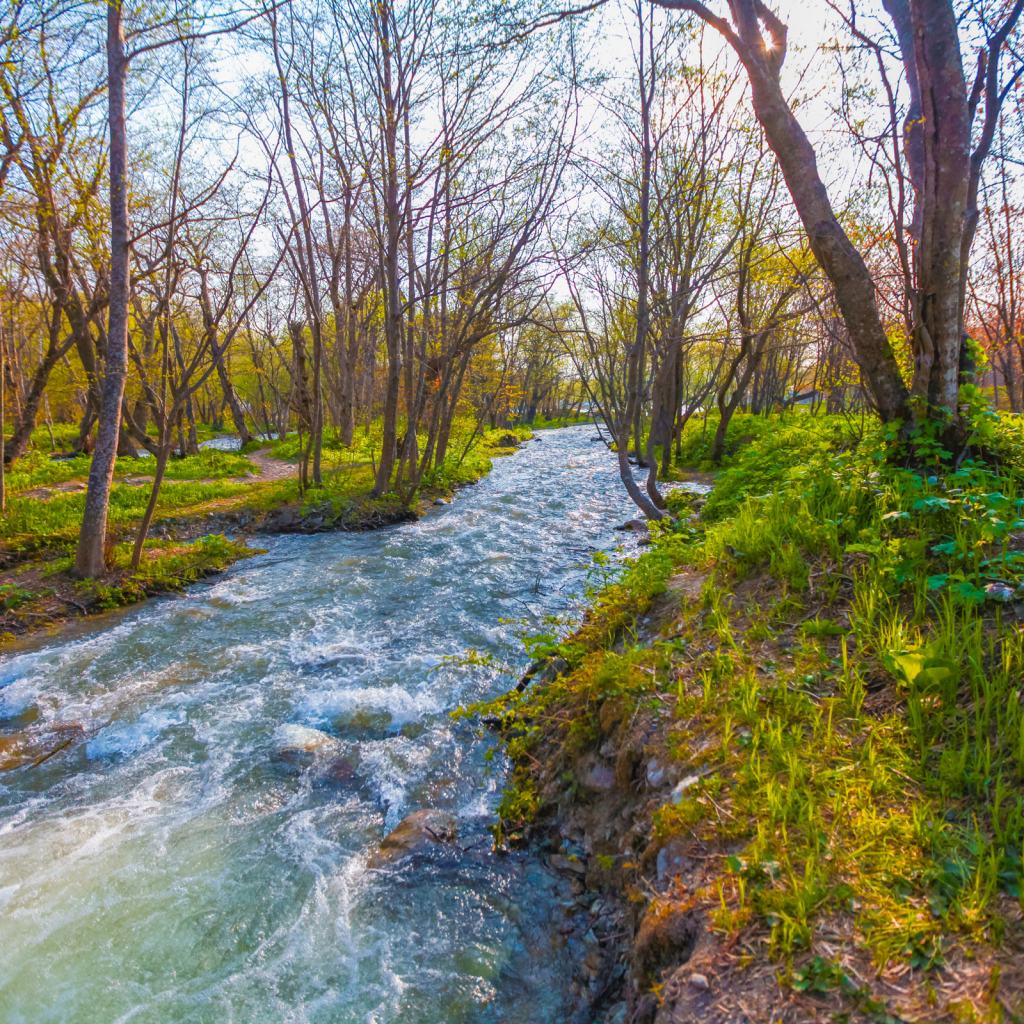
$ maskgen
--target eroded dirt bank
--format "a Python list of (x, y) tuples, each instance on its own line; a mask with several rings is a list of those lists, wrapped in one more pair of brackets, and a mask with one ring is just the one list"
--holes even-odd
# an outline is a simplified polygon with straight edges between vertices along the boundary
[[(943, 910), (934, 894), (929, 901), (902, 892), (897, 863), (881, 879), (896, 907), (923, 922), (919, 948), (897, 947), (886, 957), (861, 896), (875, 881), (858, 875), (858, 861), (873, 863), (879, 854), (874, 835), (860, 834), (835, 817), (821, 839), (822, 859), (834, 867), (831, 887), (812, 885), (786, 873), (812, 875), (803, 851), (809, 836), (791, 833), (793, 862), (754, 858), (750, 852), (769, 814), (744, 798), (758, 718), (767, 720), (778, 690), (800, 695), (835, 739), (822, 741), (822, 759), (807, 770), (851, 777), (852, 788), (870, 792), (872, 775), (884, 786), (888, 766), (862, 767), (883, 740), (902, 697), (892, 678), (876, 664), (864, 697), (862, 727), (841, 722), (841, 681), (808, 671), (802, 625), (820, 620), (825, 594), (771, 637), (755, 628), (756, 611), (780, 598), (780, 584), (765, 576), (736, 584), (686, 566), (659, 585), (597, 607), (574, 638), (576, 666), (554, 656), (539, 665), (526, 688), (493, 706), (486, 723), (501, 734), (516, 768), (503, 807), (502, 840), (545, 850), (553, 867), (569, 874), (578, 905), (567, 911), (565, 932), (588, 943), (574, 982), (578, 1024), (731, 1024), (739, 1022), (1020, 1020), (1024, 1005), (1024, 946), (1020, 903), (1005, 892), (995, 897), (1001, 933), (980, 930), (933, 943), (924, 932)], [(743, 660), (750, 663), (749, 717), (725, 693), (741, 674)], [(838, 627), (818, 640), (822, 653), (839, 664), (847, 653)], [(801, 782), (796, 764), (776, 778), (780, 800)], [(827, 607), (841, 624), (851, 587), (843, 585)], [(899, 792), (873, 798), (896, 821)], [(791, 908), (793, 895), (807, 900), (801, 920)], [(794, 719), (789, 726), (795, 735), (805, 728)]]

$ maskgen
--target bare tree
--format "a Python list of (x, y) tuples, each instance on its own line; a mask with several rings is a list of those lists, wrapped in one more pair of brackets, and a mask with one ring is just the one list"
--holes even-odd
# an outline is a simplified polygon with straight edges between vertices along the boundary
[[(910, 392), (905, 386), (876, 303), (876, 285), (865, 259), (841, 225), (818, 169), (816, 154), (787, 97), (780, 74), (787, 54), (787, 27), (762, 0), (732, 0), (728, 19), (697, 0), (655, 0), (661, 7), (690, 12), (719, 31), (738, 56), (749, 77), (755, 113), (776, 156), (816, 258), (831, 283), (864, 378), (883, 421), (915, 422), (910, 393), (922, 399), (921, 415), (942, 420), (954, 441), (964, 436), (959, 411), (959, 371), (967, 266), (977, 222), (977, 198), (981, 169), (990, 149), (1000, 109), (1010, 86), (1000, 81), (1000, 58), (1024, 8), (1024, 0), (1005, 6), (994, 24), (982, 24), (986, 46), (981, 50), (972, 87), (968, 90), (962, 63), (959, 23), (951, 0), (886, 0), (884, 5), (898, 34), (903, 69), (912, 96), (905, 123), (905, 155), (914, 192), (914, 379)], [(984, 96), (983, 124), (971, 148), (975, 116)], [(1010, 78), (1013, 84), (1022, 70), (1017, 67)]]

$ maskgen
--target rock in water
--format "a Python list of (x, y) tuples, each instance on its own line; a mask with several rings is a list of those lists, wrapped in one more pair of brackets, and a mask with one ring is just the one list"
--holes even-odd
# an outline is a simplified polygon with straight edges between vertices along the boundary
[(453, 815), (441, 810), (423, 809), (408, 816), (382, 840), (380, 851), (368, 860), (369, 867), (380, 867), (410, 855), (428, 850), (433, 843), (453, 844), (458, 836), (458, 819)]
[(292, 723), (287, 723), (279, 726), (275, 733), (278, 757), (282, 760), (302, 768), (308, 767), (316, 760), (317, 756), (326, 756), (336, 751), (339, 746), (338, 740), (319, 730)]
[(628, 521), (621, 525), (614, 528), (616, 530), (622, 532), (631, 532), (639, 534), (649, 534), (649, 527), (646, 521), (642, 520), (634, 519)]
[(39, 765), (54, 755), (82, 741), (85, 736), (84, 727), (78, 723), (59, 723), (40, 730), (29, 728), (18, 732), (8, 733), (0, 735), (0, 772), (17, 769), (29, 765)]

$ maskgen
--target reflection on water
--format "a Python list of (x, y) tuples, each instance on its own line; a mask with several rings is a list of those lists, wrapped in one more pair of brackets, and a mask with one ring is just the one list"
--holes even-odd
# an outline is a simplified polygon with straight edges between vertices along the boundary
[[(512, 458), (499, 461), (491, 477), (419, 522), (370, 534), (274, 538), (269, 551), (177, 600), (150, 603), (61, 645), (26, 647), (0, 663), (0, 719), (36, 713), (47, 723), (81, 723), (88, 741), (33, 768), (0, 775), (0, 1021), (7, 1022), (387, 1022), (514, 1022), (541, 1024), (560, 1019), (569, 973), (568, 954), (552, 945), (563, 910), (561, 885), (526, 855), (494, 856), (484, 830), (496, 802), (499, 780), (485, 772), (487, 740), (448, 719), (450, 709), (508, 686), (495, 672), (452, 669), (443, 659), (472, 647), (519, 658), (509, 620), (568, 610), (583, 581), (586, 548), (616, 543), (610, 527), (633, 515), (605, 446), (590, 441), (592, 426), (545, 433)], [(443, 849), (389, 869), (371, 870), (366, 858), (401, 817), (420, 807), (440, 807), (460, 815), (460, 850)], [(324, 732), (327, 755), (297, 763), (280, 755), (288, 725)]]

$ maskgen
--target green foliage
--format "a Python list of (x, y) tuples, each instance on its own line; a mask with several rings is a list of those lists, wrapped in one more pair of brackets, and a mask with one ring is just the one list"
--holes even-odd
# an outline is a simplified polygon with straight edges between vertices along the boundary
[[(717, 410), (708, 414), (707, 419), (691, 419), (684, 430), (680, 446), (680, 454), (676, 461), (678, 465), (706, 469), (716, 468), (711, 460), (713, 441), (719, 420)], [(724, 465), (729, 465), (741, 450), (754, 441), (762, 439), (778, 426), (779, 419), (771, 420), (762, 416), (736, 412), (730, 421), (726, 432)], [(794, 414), (794, 420), (799, 418)]]
[[(222, 569), (239, 559), (249, 557), (261, 552), (219, 534), (209, 534), (186, 546), (176, 545), (165, 554), (160, 553), (166, 542), (148, 543), (146, 549), (147, 556), (144, 565), (126, 581), (126, 586), (140, 586), (149, 591), (178, 589), (205, 576)], [(118, 564), (129, 564), (131, 545), (118, 546), (115, 556)]]
[[(67, 494), (59, 493), (42, 502), (38, 499), (13, 497), (8, 500), (6, 513), (0, 520), (0, 536), (19, 545), (73, 540), (79, 532), (85, 501), (85, 492)], [(174, 482), (163, 484), (157, 506), (158, 515), (203, 505), (218, 499), (246, 494), (251, 489), (251, 484)], [(149, 498), (150, 486), (115, 485), (111, 491), (108, 520), (112, 525), (132, 522), (141, 518)]]
[(735, 515), (746, 498), (766, 495), (785, 487), (792, 477), (803, 475), (808, 464), (828, 464), (830, 456), (850, 448), (853, 443), (846, 421), (839, 417), (811, 417), (801, 414), (792, 414), (770, 424), (772, 429), (764, 429), (761, 424), (769, 422), (759, 417), (745, 417), (736, 429), (740, 429), (746, 420), (754, 420), (761, 432), (755, 441), (738, 448), (734, 454), (726, 459), (702, 514), (705, 521), (714, 522)]
[(854, 992), (858, 989), (839, 965), (818, 955), (798, 971), (793, 972), (791, 984), (795, 990), (821, 993), (838, 988), (849, 994)]
[(91, 457), (77, 457), (73, 459), (52, 461), (49, 454), (37, 449), (31, 449), (21, 458), (15, 461), (5, 474), (5, 484), (9, 494), (37, 487), (51, 486), (77, 479), (86, 480), (91, 464)]
[[(588, 619), (567, 641), (552, 633), (535, 639), (546, 650), (576, 653), (567, 674), (503, 710), (524, 733), (507, 748), (517, 765), (513, 788), (528, 792), (534, 776), (525, 766), (548, 721), (557, 722), (566, 750), (583, 750), (596, 741), (595, 710), (613, 700), (633, 709), (675, 707), (674, 752), (701, 781), (654, 813), (655, 836), (692, 832), (704, 846), (742, 851), (724, 858), (719, 926), (731, 931), (755, 919), (770, 929), (773, 954), (785, 960), (810, 947), (816, 919), (846, 913), (879, 961), (903, 960), (920, 973), (942, 965), (946, 940), (956, 933), (997, 942), (1005, 927), (999, 897), (1020, 900), (1024, 885), (1024, 632), (1003, 622), (1004, 611), (1024, 599), (1024, 434), (1017, 422), (978, 408), (972, 423), (989, 448), (989, 461), (952, 463), (935, 437), (921, 439), (912, 471), (894, 431), (874, 424), (860, 440), (832, 417), (785, 416), (735, 447), (703, 512), (707, 532), (655, 530), (655, 548), (620, 569), (600, 565)], [(671, 641), (636, 647), (635, 623), (668, 575), (686, 564), (710, 574), (700, 600), (686, 605)], [(841, 990), (873, 1013), (875, 1004), (829, 960), (814, 956), (790, 977), (799, 991)], [(882, 675), (894, 695), (885, 712), (865, 713), (866, 695)], [(741, 609), (733, 596), (746, 578), (773, 594), (762, 607), (749, 598)], [(764, 643), (776, 642), (787, 663), (763, 658)], [(671, 683), (682, 665), (692, 666), (694, 685)], [(698, 427), (687, 430), (686, 451), (699, 457)], [(690, 499), (672, 495), (670, 508), (686, 517)], [(685, 742), (694, 729), (703, 738), (699, 756)]]
[[(70, 459), (52, 460), (47, 452), (34, 448), (16, 461), (6, 475), (7, 492), (13, 494), (40, 487), (53, 487), (72, 481), (86, 481), (91, 467), (91, 456), (79, 456)], [(239, 453), (204, 449), (197, 455), (170, 459), (165, 470), (165, 480), (220, 480), (259, 472), (259, 468)], [(155, 471), (155, 459), (122, 457), (115, 461), (115, 475), (119, 477), (139, 477), (152, 476)]]
[[(244, 477), (251, 474), (259, 474), (259, 467), (239, 452), (229, 452), (212, 449), (201, 449), (198, 455), (170, 459), (165, 470), (165, 480), (195, 480), (206, 479), (219, 480), (231, 477)], [(121, 458), (116, 461), (116, 472), (137, 475), (151, 475), (155, 470), (155, 459), (141, 459)]]
[(35, 595), (30, 591), (13, 584), (0, 585), (0, 610), (5, 611), (14, 610), (34, 599)]
[[(527, 428), (532, 430), (547, 429), (556, 429), (574, 425), (593, 422), (593, 417), (588, 415), (580, 414), (574, 417), (555, 417), (548, 419), (539, 413), (535, 418), (533, 424), (523, 425)], [(522, 427), (514, 429), (524, 429)]]
[[(427, 471), (421, 484), (424, 489), (447, 490), (476, 481), (490, 471), (492, 458), (499, 455), (510, 454), (515, 448), (503, 448), (497, 443), (509, 433), (521, 441), (533, 436), (529, 427), (521, 427), (495, 430), (479, 428), (473, 417), (457, 417), (453, 422), (444, 464)], [(322, 462), (328, 487), (332, 492), (352, 494), (361, 489), (369, 490), (373, 485), (374, 467), (379, 464), (382, 441), (382, 421), (373, 422), (368, 431), (358, 430), (351, 446), (346, 446), (338, 439), (324, 436)], [(308, 435), (303, 435), (301, 446), (298, 434), (291, 434), (284, 440), (270, 443), (271, 455), (282, 460), (296, 462), (302, 457), (308, 445)], [(417, 439), (420, 454), (425, 450), (428, 435), (420, 433)]]

